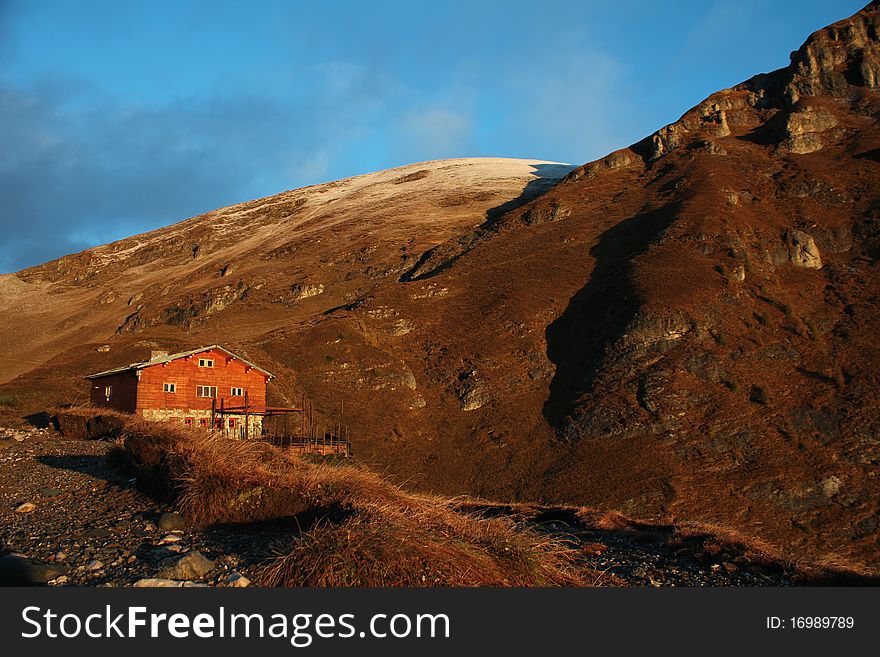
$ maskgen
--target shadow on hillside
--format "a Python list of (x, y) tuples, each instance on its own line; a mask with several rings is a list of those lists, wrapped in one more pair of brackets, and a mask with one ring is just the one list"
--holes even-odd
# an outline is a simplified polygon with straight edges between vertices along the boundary
[(871, 150), (859, 153), (853, 156), (856, 159), (865, 159), (870, 160), (876, 162), (880, 162), (880, 148), (876, 148)]
[(532, 173), (537, 176), (526, 184), (519, 196), (500, 205), (487, 210), (484, 221), (478, 228), (487, 228), (507, 213), (520, 207), (549, 190), (576, 167), (568, 164), (534, 164)]
[(671, 204), (655, 210), (638, 214), (619, 223), (604, 233), (590, 252), (596, 263), (587, 284), (573, 296), (564, 312), (548, 326), (545, 332), (548, 359), (557, 367), (550, 385), (550, 394), (544, 405), (543, 412), (545, 417), (557, 431), (561, 430), (580, 396), (591, 391), (606, 350), (618, 340), (634, 317), (640, 305), (632, 280), (632, 259), (644, 252), (672, 222), (678, 210), (678, 204)]
[(738, 137), (741, 140), (764, 146), (773, 146), (779, 144), (785, 135), (786, 123), (789, 113), (784, 111), (780, 111), (773, 115), (770, 119), (754, 128), (747, 133)]
[[(532, 164), (534, 178), (528, 182), (517, 197), (487, 210), (483, 222), (469, 232), (440, 244), (424, 252), (413, 266), (398, 279), (404, 282), (428, 279), (447, 269), (460, 257), (468, 251), (488, 233), (496, 229), (499, 221), (506, 215), (545, 193), (554, 186), (571, 171), (578, 167), (570, 164)], [(419, 272), (426, 263), (438, 255), (444, 258), (443, 262), (424, 273)]]

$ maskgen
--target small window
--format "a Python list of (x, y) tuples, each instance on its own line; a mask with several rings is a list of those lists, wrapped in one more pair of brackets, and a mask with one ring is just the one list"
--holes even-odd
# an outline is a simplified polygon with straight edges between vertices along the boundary
[(163, 386), (163, 391), (166, 393), (176, 393), (176, 384), (174, 383), (164, 383)]
[(199, 426), (203, 428), (207, 428), (208, 426), (208, 419), (206, 418), (200, 418), (199, 421)]
[(233, 430), (236, 426), (236, 419), (234, 418), (229, 418), (228, 421), (228, 427)]
[(203, 367), (212, 368), (214, 367), (214, 360), (212, 359), (199, 359), (199, 367)]
[(232, 387), (231, 390), (231, 396), (235, 397), (239, 397), (243, 396), (243, 389), (239, 387)]
[(197, 396), (203, 398), (216, 398), (217, 394), (217, 390), (216, 386), (197, 386)]
[(106, 386), (105, 389), (105, 396), (108, 401), (110, 400), (112, 392), (112, 386)]
[(194, 423), (194, 419), (190, 417), (186, 417), (188, 418), (184, 418), (184, 425), (188, 427), (192, 427)]
[(223, 422), (222, 418), (219, 418), (215, 419), (215, 428), (218, 429), (222, 429), (223, 427)]

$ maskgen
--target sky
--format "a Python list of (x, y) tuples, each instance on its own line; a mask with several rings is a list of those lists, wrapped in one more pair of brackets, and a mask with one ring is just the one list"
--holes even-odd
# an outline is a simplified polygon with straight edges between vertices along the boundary
[(581, 164), (628, 145), (672, 121), (713, 92), (782, 66), (812, 31), (857, 12), (868, 0), (603, 0), (554, 3), (513, 0), (445, 0), (441, 2), (326, 0), (150, 0), (0, 0), (0, 273), (14, 271), (90, 247), (177, 222), (209, 210), (303, 186), (431, 159), (488, 156), (533, 158)]

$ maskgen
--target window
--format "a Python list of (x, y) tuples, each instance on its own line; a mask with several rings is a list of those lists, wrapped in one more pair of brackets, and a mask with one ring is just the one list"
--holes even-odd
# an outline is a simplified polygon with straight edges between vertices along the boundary
[(192, 427), (194, 423), (194, 419), (190, 417), (186, 417), (188, 418), (184, 418), (184, 425), (188, 427)]
[(223, 427), (223, 422), (222, 418), (219, 418), (215, 419), (215, 428), (218, 429), (222, 429)]
[(217, 394), (217, 390), (216, 386), (197, 386), (197, 396), (204, 398), (216, 398)]
[(176, 384), (174, 383), (164, 383), (163, 386), (163, 391), (166, 393), (176, 393)]
[(236, 426), (236, 419), (234, 418), (229, 418), (228, 423), (228, 427), (233, 430)]
[(199, 426), (203, 428), (207, 428), (208, 426), (208, 419), (206, 418), (200, 418), (199, 421)]
[(239, 397), (243, 396), (243, 389), (239, 387), (232, 387), (231, 390), (231, 396), (235, 397)]
[(105, 396), (107, 401), (109, 401), (111, 397), (112, 390), (112, 386), (106, 386), (105, 389)]
[(212, 359), (199, 359), (198, 365), (201, 367), (213, 368), (214, 366), (214, 360)]

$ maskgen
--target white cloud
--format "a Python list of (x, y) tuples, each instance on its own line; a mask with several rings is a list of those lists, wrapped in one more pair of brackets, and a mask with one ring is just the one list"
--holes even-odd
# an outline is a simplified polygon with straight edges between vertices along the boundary
[(403, 114), (395, 121), (390, 139), (390, 146), (394, 161), (404, 163), (430, 159), (438, 159), (463, 156), (473, 148), (473, 123), (471, 118), (453, 108), (438, 106), (426, 106), (413, 109)]

